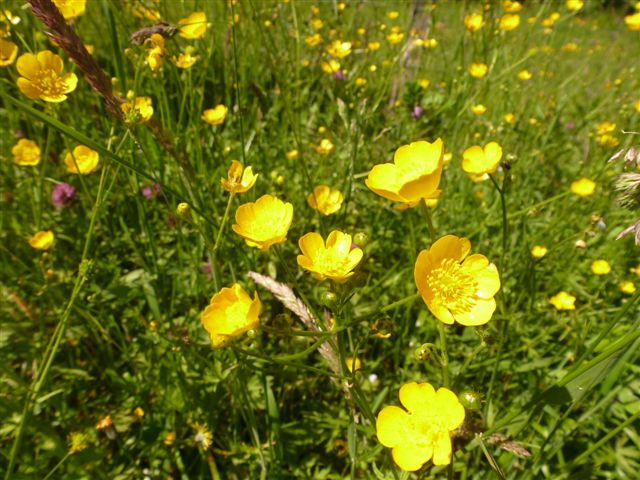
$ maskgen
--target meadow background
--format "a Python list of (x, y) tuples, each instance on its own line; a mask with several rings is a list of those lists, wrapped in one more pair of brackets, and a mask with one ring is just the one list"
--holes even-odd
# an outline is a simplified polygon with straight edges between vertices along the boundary
[[(518, 11), (517, 2), (269, 1), (87, 1), (85, 12), (68, 22), (104, 71), (117, 99), (152, 98), (152, 120), (112, 112), (67, 54), (44, 35), (46, 28), (24, 1), (2, 3), (1, 36), (23, 53), (50, 50), (63, 57), (65, 71), (77, 74), (77, 87), (60, 103), (29, 99), (15, 86), (20, 75), (5, 43), (0, 71), (1, 271), (0, 471), (5, 479), (389, 478), (632, 479), (640, 472), (639, 257), (632, 235), (615, 240), (639, 215), (619, 205), (615, 184), (625, 167), (623, 159), (607, 162), (617, 151), (637, 145), (640, 128), (640, 30), (631, 20), (636, 2), (525, 2)], [(438, 356), (442, 346), (438, 323), (417, 293), (413, 272), (417, 254), (433, 242), (423, 208), (399, 211), (363, 183), (374, 165), (389, 162), (400, 145), (441, 138), (448, 154), (440, 183), (441, 197), (429, 213), (438, 237), (451, 234), (469, 238), (473, 249), (497, 265), (502, 281), (493, 318), (481, 327), (446, 326), (450, 388), (464, 400), (467, 420), (455, 434), (451, 467), (426, 465), (416, 473), (402, 472), (376, 437), (375, 417), (385, 405), (399, 405), (398, 388), (411, 381), (444, 384)], [(260, 326), (223, 348), (213, 349), (199, 317), (215, 292), (236, 282), (263, 301)], [(335, 228), (352, 235), (365, 256), (347, 283), (319, 282), (297, 265), (298, 239), (310, 231), (326, 235)], [(236, 208), (265, 194), (274, 195), (293, 204), (293, 221), (285, 242), (259, 252), (231, 230)], [(290, 286), (322, 323), (340, 361), (337, 371), (330, 368), (305, 324), (268, 291), (247, 276), (252, 270)], [(494, 141), (503, 146), (503, 160), (491, 179), (474, 181), (460, 168), (464, 149)], [(253, 188), (230, 199), (219, 183), (234, 159), (260, 174)], [(307, 196), (321, 183), (341, 191), (344, 200), (335, 214), (324, 216), (309, 206)], [(86, 175), (69, 172), (64, 155), (79, 144), (99, 152), (98, 169)], [(206, 14), (206, 31), (194, 40), (176, 34), (176, 24), (196, 11)], [(12, 150), (23, 137), (34, 141), (42, 153), (38, 165), (19, 165)], [(43, 250), (28, 243), (37, 231), (52, 231), (56, 240)], [(202, 119), (203, 112), (221, 104), (229, 110), (211, 125)], [(549, 300), (563, 290), (576, 299), (560, 311)], [(163, 45), (151, 40), (147, 28), (162, 22)], [(571, 187), (581, 177), (596, 183), (592, 193)], [(51, 197), (62, 182), (73, 186), (74, 195)], [(192, 66), (180, 69), (180, 54), (197, 58)], [(483, 25), (475, 29), (464, 17), (481, 14)], [(482, 63), (488, 68), (480, 78), (469, 67)], [(353, 373), (346, 360), (357, 357), (362, 365)], [(351, 43), (332, 52), (335, 40)], [(611, 267), (593, 268), (597, 259)]]

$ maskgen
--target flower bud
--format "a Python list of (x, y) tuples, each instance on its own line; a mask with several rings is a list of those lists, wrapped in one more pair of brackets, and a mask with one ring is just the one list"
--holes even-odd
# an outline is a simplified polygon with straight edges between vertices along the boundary
[(339, 299), (337, 294), (331, 291), (325, 291), (321, 296), (321, 304), (326, 307), (331, 309), (331, 308), (335, 307), (338, 303)]
[(356, 245), (361, 248), (365, 247), (368, 243), (369, 242), (369, 238), (367, 234), (363, 232), (359, 232), (354, 235), (353, 239), (353, 243)]
[(480, 409), (482, 401), (481, 394), (472, 390), (465, 390), (458, 395), (458, 399), (465, 409), (476, 411)]
[(178, 216), (183, 217), (187, 216), (189, 214), (190, 210), (190, 206), (186, 202), (182, 202), (180, 203), (179, 203), (176, 209), (176, 212)]
[(416, 360), (421, 362), (429, 360), (431, 357), (432, 352), (431, 351), (433, 345), (429, 343), (425, 343), (420, 346), (414, 350), (414, 357)]

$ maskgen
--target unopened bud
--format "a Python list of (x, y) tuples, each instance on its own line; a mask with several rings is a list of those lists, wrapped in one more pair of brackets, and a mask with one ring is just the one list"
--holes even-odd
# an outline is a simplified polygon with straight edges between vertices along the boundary
[(332, 308), (336, 306), (338, 302), (339, 299), (337, 294), (331, 291), (325, 291), (321, 296), (321, 304), (326, 307), (328, 308)]
[(354, 235), (353, 239), (353, 243), (356, 245), (361, 248), (365, 247), (368, 243), (369, 242), (369, 238), (367, 234), (363, 232), (359, 232)]
[(178, 216), (183, 217), (187, 216), (189, 214), (190, 210), (190, 206), (186, 202), (182, 202), (180, 203), (179, 203), (176, 209), (176, 212)]
[(414, 357), (417, 361), (421, 361), (421, 362), (429, 360), (431, 357), (431, 350), (434, 344), (426, 343), (420, 346), (414, 350)]
[(482, 401), (481, 394), (477, 392), (471, 390), (467, 390), (462, 392), (458, 395), (458, 399), (465, 409), (472, 410), (480, 410)]

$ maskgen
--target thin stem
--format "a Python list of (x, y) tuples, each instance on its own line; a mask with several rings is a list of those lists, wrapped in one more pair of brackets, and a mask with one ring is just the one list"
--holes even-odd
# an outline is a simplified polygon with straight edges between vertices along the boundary
[(50, 470), (48, 474), (45, 476), (43, 480), (47, 480), (48, 479), (52, 476), (54, 472), (56, 472), (59, 467), (64, 463), (71, 454), (70, 452), (67, 452), (65, 456), (54, 466), (52, 470)]
[(433, 224), (431, 214), (429, 208), (424, 200), (421, 200), (421, 205), (422, 205), (431, 239), (431, 243), (435, 243), (437, 235)]
[(507, 217), (506, 199), (505, 197), (504, 182), (502, 189), (498, 184), (496, 180), (493, 175), (489, 174), (489, 177), (499, 194), (501, 203), (502, 213), (502, 249), (500, 267), (500, 271), (504, 270), (504, 260), (507, 249), (508, 222)]
[(443, 386), (448, 388), (450, 385), (449, 373), (448, 369), (449, 363), (447, 348), (446, 334), (445, 325), (441, 321), (437, 320), (437, 323), (440, 336), (440, 350), (441, 364), (443, 380)]
[(231, 22), (233, 42), (233, 61), (234, 68), (236, 100), (238, 107), (238, 114), (240, 130), (242, 162), (244, 166), (247, 164), (245, 156), (245, 140), (243, 120), (242, 109), (240, 99), (240, 95), (238, 66), (236, 25), (234, 7), (234, 2), (230, 2), (231, 14)]
[(221, 221), (215, 242), (213, 249), (214, 255), (218, 250), (220, 245), (222, 234), (225, 229), (229, 216), (230, 209), (235, 193), (231, 192), (229, 197), (223, 217), (222, 221)]

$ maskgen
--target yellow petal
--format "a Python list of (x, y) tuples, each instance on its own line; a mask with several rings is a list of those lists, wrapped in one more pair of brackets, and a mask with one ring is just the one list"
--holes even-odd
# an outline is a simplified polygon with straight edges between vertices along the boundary
[(36, 56), (29, 53), (25, 53), (19, 57), (16, 63), (16, 67), (21, 76), (29, 79), (34, 77), (40, 70), (40, 65)]
[(467, 238), (454, 236), (455, 235), (447, 235), (437, 240), (431, 247), (429, 251), (432, 263), (435, 265), (439, 264), (444, 259), (451, 258), (461, 262), (470, 250), (470, 242)]
[(485, 324), (490, 320), (492, 315), (496, 308), (496, 303), (493, 298), (483, 299), (477, 298), (474, 306), (469, 310), (465, 312), (455, 314), (455, 320), (459, 323), (466, 326), (476, 326)]
[(377, 435), (378, 439), (382, 445), (392, 448), (406, 441), (406, 431), (408, 428), (409, 415), (401, 408), (394, 406), (387, 406), (381, 410), (377, 417), (376, 426)]
[(465, 416), (465, 412), (464, 408), (459, 401), (457, 396), (449, 389), (442, 387), (435, 393), (435, 400), (441, 421), (443, 422), (443, 427), (450, 431), (450, 430), (454, 430), (460, 426), (464, 420)]
[(402, 386), (399, 392), (400, 401), (405, 408), (411, 413), (423, 410), (425, 406), (431, 404), (435, 398), (435, 391), (432, 385), (425, 383), (419, 384), (415, 382), (411, 382)]
[(40, 98), (40, 90), (33, 85), (31, 81), (25, 78), (21, 77), (17, 79), (17, 85), (21, 92), (29, 98), (34, 100)]
[(493, 297), (500, 288), (500, 280), (497, 268), (494, 264), (489, 264), (488, 260), (485, 256), (478, 254), (473, 254), (466, 258), (462, 265), (462, 269), (473, 276), (477, 283), (477, 289), (475, 293), (478, 297), (486, 299)]
[(63, 62), (61, 57), (48, 50), (38, 52), (37, 59), (42, 70), (47, 69), (51, 69), (59, 76), (62, 72), (64, 67)]
[(451, 457), (452, 449), (450, 437), (449, 432), (443, 431), (438, 433), (435, 440), (433, 448), (433, 461), (434, 465), (448, 465), (451, 461)]
[(324, 240), (320, 234), (316, 232), (311, 232), (306, 234), (300, 238), (298, 243), (301, 251), (306, 257), (313, 258), (316, 252), (324, 250), (325, 246)]
[(375, 193), (390, 200), (404, 202), (405, 200), (398, 194), (400, 187), (397, 177), (396, 169), (393, 164), (385, 163), (373, 167), (365, 181), (366, 186)]
[(420, 469), (425, 463), (431, 459), (433, 452), (433, 448), (430, 446), (419, 446), (409, 443), (405, 443), (393, 448), (392, 453), (393, 459), (400, 468), (406, 471), (415, 471)]

